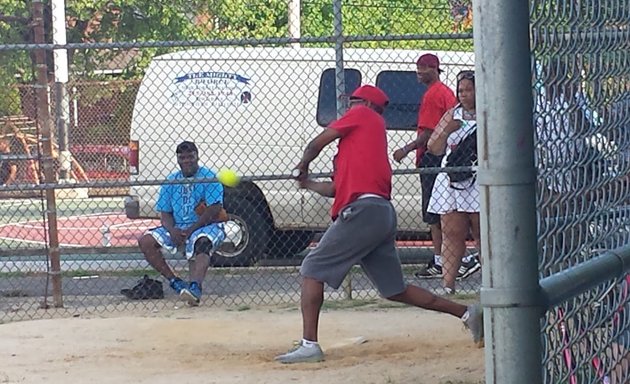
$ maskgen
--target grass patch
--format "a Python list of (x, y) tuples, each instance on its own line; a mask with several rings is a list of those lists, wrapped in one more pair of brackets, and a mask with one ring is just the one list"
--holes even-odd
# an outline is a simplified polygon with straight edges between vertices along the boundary
[(62, 276), (69, 277), (76, 277), (97, 275), (99, 276), (122, 277), (143, 277), (145, 274), (152, 278), (158, 277), (160, 276), (158, 272), (152, 269), (131, 269), (133, 270), (110, 271), (106, 271), (98, 270), (94, 271), (84, 270), (78, 270), (72, 271), (62, 272)]
[[(103, 277), (142, 277), (147, 274), (150, 278), (160, 277), (159, 273), (152, 269), (136, 269), (114, 270), (80, 270), (64, 271), (60, 274), (64, 277), (76, 277), (97, 275)], [(13, 272), (0, 272), (0, 278), (11, 278), (34, 277), (46, 276), (46, 272), (27, 272), (15, 271)], [(225, 275), (234, 274), (238, 275), (260, 273), (262, 271), (249, 270), (245, 269), (241, 270), (223, 269), (210, 269), (209, 272), (216, 275)], [(186, 275), (188, 273), (187, 269), (175, 272)]]
[[(64, 277), (76, 277), (97, 275), (103, 277), (141, 277), (145, 275), (154, 278), (159, 276), (159, 273), (150, 268), (147, 269), (142, 268), (138, 269), (110, 270), (103, 271), (102, 269), (88, 270), (81, 269), (69, 271), (62, 271), (61, 275)], [(209, 276), (216, 275), (236, 275), (240, 276), (245, 275), (255, 275), (264, 273), (265, 275), (293, 273), (291, 271), (283, 270), (248, 268), (211, 268), (207, 271)], [(11, 272), (0, 272), (0, 278), (10, 278), (33, 277), (45, 276), (46, 272), (41, 271), (35, 272), (30, 272), (15, 271)], [(181, 275), (186, 275), (188, 271), (186, 268), (181, 270), (178, 269), (175, 271)]]
[[(419, 270), (419, 264), (404, 264), (400, 267), (402, 268), (403, 275), (408, 276), (414, 275), (412, 274)], [(351, 268), (349, 275), (356, 274), (364, 274), (364, 273), (361, 267), (357, 265), (356, 265)]]
[(21, 297), (28, 297), (29, 295), (23, 291), (18, 289), (14, 290), (4, 291), (0, 291), (0, 297), (12, 298)]
[(393, 309), (412, 308), (409, 305), (398, 302), (382, 299), (377, 299), (377, 303), (373, 306), (376, 308), (381, 309)]
[(465, 301), (469, 301), (473, 302), (475, 301), (479, 301), (480, 297), (481, 296), (477, 293), (456, 293), (453, 295), (448, 296), (449, 299)]
[(331, 310), (348, 309), (364, 307), (368, 306), (372, 306), (377, 303), (378, 299), (363, 299), (359, 300), (353, 299), (351, 300), (325, 300), (322, 306), (322, 310)]
[(40, 276), (45, 275), (45, 273), (39, 272), (32, 272), (26, 273), (28, 272), (22, 272), (17, 271), (13, 272), (4, 272), (0, 273), (0, 278), (14, 278), (32, 276)]
[[(413, 307), (403, 303), (391, 301), (381, 298), (374, 298), (370, 299), (352, 299), (348, 300), (344, 299), (336, 300), (325, 299), (321, 309), (330, 311), (351, 309), (358, 310), (368, 310), (381, 309), (385, 310), (390, 309), (398, 309), (413, 308)], [(478, 294), (465, 294), (463, 293), (450, 296), (448, 298), (465, 304), (477, 302), (479, 298)], [(294, 311), (299, 309), (299, 305), (292, 303), (285, 303), (274, 306), (274, 310), (283, 310)]]
[[(90, 276), (97, 275), (103, 277), (109, 276), (112, 277), (140, 277), (147, 275), (150, 277), (156, 277), (160, 275), (154, 269), (133, 269), (131, 270), (112, 271), (94, 270), (82, 270), (62, 271), (61, 276), (70, 278), (75, 277)], [(0, 278), (12, 278), (35, 277), (45, 277), (47, 272), (23, 272), (17, 271), (15, 272), (4, 272), (0, 273)]]
[(459, 380), (455, 381), (447, 380), (449, 381), (441, 382), (441, 384), (484, 384), (484, 381), (461, 381)]
[[(338, 310), (355, 309), (359, 310), (364, 309), (396, 309), (408, 307), (407, 305), (378, 298), (371, 299), (331, 300), (325, 300), (322, 306), (322, 310)], [(299, 309), (299, 305), (292, 303), (277, 304), (273, 309), (278, 309), (283, 310), (294, 311)]]

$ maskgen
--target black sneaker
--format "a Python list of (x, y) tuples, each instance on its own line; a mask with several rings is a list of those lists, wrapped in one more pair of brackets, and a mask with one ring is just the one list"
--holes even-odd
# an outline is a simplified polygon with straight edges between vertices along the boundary
[(425, 279), (434, 278), (441, 278), (443, 274), (441, 266), (436, 264), (433, 260), (428, 263), (426, 267), (419, 271), (414, 274), (417, 278)]
[(467, 278), (476, 272), (481, 270), (481, 264), (478, 257), (478, 254), (476, 254), (467, 262), (462, 262), (462, 263), (458, 271), (458, 275), (456, 280), (462, 280)]
[(121, 294), (132, 300), (162, 299), (164, 296), (162, 282), (150, 278), (145, 274), (144, 277), (139, 281), (137, 285), (130, 289), (122, 289)]

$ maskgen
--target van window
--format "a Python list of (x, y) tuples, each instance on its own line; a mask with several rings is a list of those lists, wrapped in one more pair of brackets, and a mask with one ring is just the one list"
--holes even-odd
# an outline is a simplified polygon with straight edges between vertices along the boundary
[[(335, 68), (328, 68), (322, 74), (320, 80), (316, 119), (318, 124), (323, 127), (327, 126), (337, 118), (336, 96), (335, 73)], [(344, 69), (345, 81), (345, 96), (350, 94), (361, 85), (361, 74), (358, 70), (352, 69)]]
[(386, 121), (388, 129), (401, 130), (407, 129), (412, 130), (416, 130), (419, 104), (422, 96), (426, 90), (426, 86), (417, 80), (417, 76), (415, 71), (382, 71), (377, 75), (376, 85), (388, 95), (390, 102), (383, 115)]

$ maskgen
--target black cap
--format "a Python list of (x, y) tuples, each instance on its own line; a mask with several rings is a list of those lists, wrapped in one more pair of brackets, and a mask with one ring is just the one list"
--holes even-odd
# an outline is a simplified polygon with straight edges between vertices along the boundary
[(188, 141), (184, 141), (178, 145), (176, 149), (176, 153), (178, 154), (186, 152), (186, 153), (190, 152), (194, 152), (198, 153), (198, 150), (196, 146), (193, 142)]

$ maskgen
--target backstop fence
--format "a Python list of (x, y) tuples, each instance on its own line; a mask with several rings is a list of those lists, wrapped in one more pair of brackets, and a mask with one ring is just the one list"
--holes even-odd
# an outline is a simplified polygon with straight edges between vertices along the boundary
[[(482, 19), (491, 8), (500, 14), (514, 12), (513, 6), (474, 7), (471, 1), (409, 1), (402, 2), (297, 0), (266, 2), (225, 1), (183, 9), (98, 2), (90, 9), (34, 1), (25, 9), (0, 4), (1, 52), (0, 137), (3, 142), (0, 241), (0, 322), (94, 312), (162, 308), (177, 299), (165, 288), (165, 300), (134, 301), (120, 294), (145, 274), (157, 278), (137, 248), (137, 239), (148, 229), (160, 224), (154, 206), (159, 188), (169, 174), (178, 170), (175, 146), (185, 139), (197, 143), (201, 164), (216, 171), (229, 167), (243, 176), (239, 187), (224, 190), (226, 240), (212, 256), (212, 265), (204, 284), (204, 305), (238, 306), (296, 302), (299, 289), (297, 265), (330, 223), (330, 200), (298, 188), (290, 175), (307, 143), (345, 110), (349, 94), (361, 84), (378, 84), (391, 99), (384, 115), (394, 175), (392, 197), (399, 219), (398, 249), (408, 281), (444, 294), (437, 254), (460, 265), (455, 285), (459, 292), (475, 294), (482, 285), (474, 233), (479, 224), (475, 214), (469, 215), (464, 229), (443, 228), (442, 248), (423, 218), (420, 173), (426, 179), (444, 169), (438, 164), (418, 169), (415, 153), (409, 153), (399, 164), (393, 154), (416, 137), (419, 104), (426, 88), (417, 75), (416, 59), (425, 52), (439, 56), (442, 81), (455, 92), (459, 72), (481, 67), (473, 52), (472, 25), (473, 13)], [(528, 120), (533, 124), (533, 149), (522, 157), (536, 169), (535, 197), (540, 280), (548, 278), (628, 243), (628, 195), (630, 102), (628, 29), (630, 4), (625, 0), (603, 2), (587, 1), (533, 0), (529, 2), (529, 69), (514, 92), (533, 96)], [(627, 283), (623, 274), (546, 311), (541, 324), (543, 382), (623, 382), (629, 378), (626, 356), (628, 346)], [(328, 299), (375, 299), (377, 294), (360, 270), (353, 271), (340, 293), (327, 291)], [(336, 149), (328, 147), (310, 167), (314, 177), (330, 179)], [(182, 254), (164, 254), (168, 261), (185, 277), (187, 264)], [(497, 140), (493, 151), (515, 156)], [(484, 102), (503, 107), (502, 100), (484, 96)], [(492, 182), (474, 179), (482, 189)], [(487, 235), (482, 212), (481, 238)], [(493, 195), (483, 195), (492, 207)], [(524, 34), (504, 38), (525, 39)]]
[[(298, 286), (296, 266), (330, 223), (330, 200), (298, 188), (290, 175), (306, 144), (344, 111), (349, 94), (361, 84), (376, 84), (385, 90), (392, 101), (386, 113), (390, 154), (416, 138), (419, 100), (427, 87), (417, 79), (416, 60), (425, 51), (439, 55), (442, 81), (454, 90), (457, 72), (473, 68), (471, 3), (404, 4), (303, 2), (246, 4), (226, 2), (218, 8), (142, 10), (107, 2), (86, 10), (70, 4), (65, 13), (52, 6), (35, 1), (30, 9), (6, 9), (22, 16), (3, 21), (11, 33), (0, 49), (7, 53), (5, 67), (10, 83), (3, 95), (2, 140), (7, 143), (2, 166), (15, 167), (15, 175), (2, 186), (3, 205), (0, 246), (4, 320), (21, 319), (86, 310), (105, 310), (110, 305), (137, 308), (168, 305), (169, 301), (131, 302), (119, 292), (134, 285), (142, 275), (156, 276), (139, 251), (137, 240), (147, 229), (160, 225), (154, 205), (160, 188), (167, 176), (179, 169), (174, 147), (184, 139), (196, 142), (201, 165), (216, 171), (230, 167), (243, 177), (239, 187), (224, 190), (224, 204), (230, 219), (224, 224), (226, 239), (214, 253), (205, 288), (208, 303), (229, 305), (294, 301)], [(440, 274), (427, 272), (427, 263), (435, 259), (428, 225), (422, 219), (420, 185), (414, 152), (399, 163), (392, 161), (395, 173), (392, 197), (399, 214), (399, 250), (409, 278), (431, 289), (441, 290)], [(459, 238), (462, 247), (455, 259), (470, 254), (458, 274), (457, 289), (474, 294), (480, 283), (480, 266), (469, 228)], [(377, 297), (361, 272), (353, 273), (340, 297), (366, 299)], [(314, 177), (330, 178), (335, 148), (330, 147), (310, 167)], [(180, 253), (164, 255), (184, 277), (188, 263)], [(166, 20), (168, 11), (189, 12), (187, 17)], [(30, 41), (22, 41), (25, 32), (32, 32)]]
[[(531, 5), (534, 101), (536, 146), (535, 152), (539, 175), (537, 190), (539, 277), (544, 278), (594, 258), (605, 251), (627, 246), (630, 240), (629, 172), (630, 168), (630, 46), (629, 38), (630, 4), (626, 0), (603, 3), (587, 2), (533, 1)], [(550, 309), (543, 321), (544, 382), (562, 382), (621, 383), (630, 380), (628, 361), (628, 302), (628, 278), (618, 270), (617, 278), (604, 282)]]

